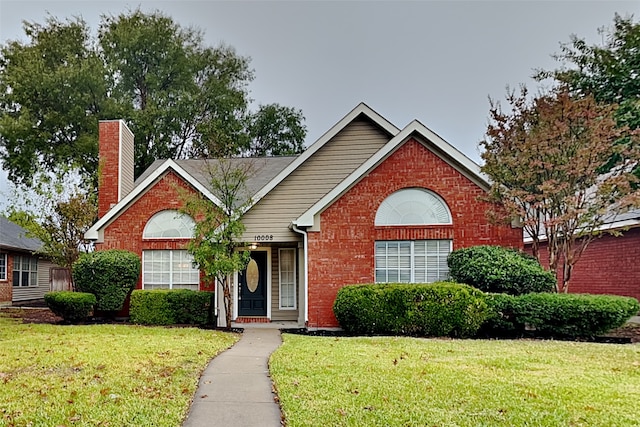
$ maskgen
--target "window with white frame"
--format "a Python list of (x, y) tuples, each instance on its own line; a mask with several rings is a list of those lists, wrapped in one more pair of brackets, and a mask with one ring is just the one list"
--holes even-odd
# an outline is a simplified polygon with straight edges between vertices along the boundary
[(38, 259), (32, 256), (16, 255), (13, 259), (13, 287), (20, 287), (37, 286), (37, 273)]
[(284, 310), (288, 309), (292, 310), (296, 309), (296, 265), (295, 260), (296, 250), (293, 248), (281, 248), (279, 251), (279, 289), (280, 301), (279, 308)]
[(194, 265), (192, 255), (185, 250), (145, 250), (143, 253), (142, 271), (143, 285), (144, 289), (184, 289), (199, 290), (199, 271)]
[(157, 239), (178, 238), (192, 238), (195, 224), (192, 218), (175, 210), (166, 210), (157, 213), (148, 220), (143, 232), (143, 238)]
[(405, 188), (393, 193), (384, 200), (380, 205), (376, 213), (375, 222), (375, 226), (398, 225), (418, 225), (441, 224), (451, 224), (451, 214), (446, 204), (442, 198), (436, 194), (428, 190), (420, 188)]
[(452, 249), (452, 240), (418, 240), (416, 241), (376, 241), (375, 246), (375, 279), (377, 283), (429, 283), (448, 279), (448, 273), (447, 258)]
[(0, 253), (0, 280), (7, 280), (7, 254), (5, 253)]

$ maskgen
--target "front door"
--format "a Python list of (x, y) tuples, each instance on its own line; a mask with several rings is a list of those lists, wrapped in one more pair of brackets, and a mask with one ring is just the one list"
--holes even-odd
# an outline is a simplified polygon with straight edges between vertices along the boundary
[(267, 316), (267, 251), (253, 251), (251, 254), (251, 259), (245, 270), (241, 271), (239, 275), (238, 316)]

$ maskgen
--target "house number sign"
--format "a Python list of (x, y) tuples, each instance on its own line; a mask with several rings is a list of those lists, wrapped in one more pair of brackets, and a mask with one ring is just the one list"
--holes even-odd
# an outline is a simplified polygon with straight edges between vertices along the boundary
[(263, 241), (272, 241), (274, 237), (273, 235), (269, 235), (266, 234), (262, 235), (256, 235), (255, 234), (254, 239), (256, 242)]
[(257, 262), (253, 259), (251, 259), (247, 266), (246, 271), (246, 277), (247, 287), (251, 293), (255, 292), (258, 286), (259, 280), (259, 270)]

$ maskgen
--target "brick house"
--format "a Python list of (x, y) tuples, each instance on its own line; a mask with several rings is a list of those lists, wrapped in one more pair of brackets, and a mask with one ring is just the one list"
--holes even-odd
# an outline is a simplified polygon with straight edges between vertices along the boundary
[[(633, 297), (640, 300), (640, 245), (640, 208), (618, 215), (615, 219), (608, 222), (603, 226), (603, 230), (615, 231), (615, 233), (604, 233), (590, 243), (578, 262), (574, 266), (568, 292), (576, 293), (609, 294)], [(545, 255), (547, 250), (544, 240), (540, 246), (542, 264), (548, 267), (548, 259)], [(530, 238), (525, 238), (525, 250), (530, 251)]]
[[(478, 199), (490, 186), (477, 165), (417, 120), (400, 129), (362, 103), (350, 112), (299, 156), (227, 160), (239, 164), (251, 162), (254, 171), (247, 183), (251, 204), (242, 216), (246, 229), (243, 238), (252, 256), (249, 267), (234, 278), (232, 318), (235, 322), (290, 322), (310, 328), (338, 327), (332, 308), (337, 291), (347, 284), (382, 282), (429, 282), (448, 278), (446, 258), (453, 249), (480, 244), (491, 244), (522, 248), (522, 230), (508, 225), (492, 225), (485, 217), (486, 205)], [(180, 191), (197, 192), (215, 202), (205, 171), (207, 164), (204, 160), (158, 160), (133, 182), (133, 136), (122, 121), (101, 121), (100, 126), (101, 185), (99, 191), (99, 219), (85, 236), (95, 241), (98, 249), (127, 249), (141, 255), (143, 270), (137, 288), (180, 288), (205, 289), (184, 247), (191, 235), (192, 219), (178, 214), (181, 203)], [(223, 321), (222, 304), (218, 302), (218, 320)]]
[(45, 293), (51, 290), (50, 279), (51, 270), (56, 265), (36, 254), (42, 245), (40, 240), (26, 237), (27, 231), (4, 217), (0, 216), (0, 306), (8, 306), (18, 303), (43, 299)]

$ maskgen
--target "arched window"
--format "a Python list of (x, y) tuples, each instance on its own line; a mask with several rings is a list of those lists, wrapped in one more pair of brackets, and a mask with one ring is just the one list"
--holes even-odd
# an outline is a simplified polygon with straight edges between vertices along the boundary
[(143, 238), (192, 238), (195, 223), (190, 217), (174, 210), (167, 210), (156, 213), (147, 223), (143, 232)]
[(431, 191), (419, 188), (407, 188), (395, 192), (386, 198), (379, 207), (375, 219), (375, 225), (417, 225), (448, 224), (452, 224), (451, 214), (445, 202), (437, 195)]

